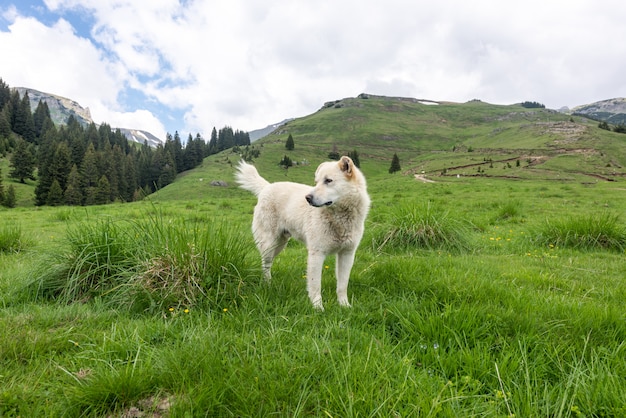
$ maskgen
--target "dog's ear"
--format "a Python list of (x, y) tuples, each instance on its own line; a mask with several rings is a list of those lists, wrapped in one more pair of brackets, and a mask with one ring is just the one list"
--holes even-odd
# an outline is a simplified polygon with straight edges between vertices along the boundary
[(339, 165), (342, 172), (344, 172), (348, 177), (352, 176), (353, 172), (354, 164), (351, 158), (347, 156), (343, 156), (339, 161)]

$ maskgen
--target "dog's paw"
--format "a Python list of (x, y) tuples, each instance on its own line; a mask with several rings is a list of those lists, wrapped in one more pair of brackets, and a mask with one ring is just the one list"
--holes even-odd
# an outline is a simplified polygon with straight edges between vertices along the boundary
[(313, 304), (314, 309), (319, 310), (317, 311), (323, 312), (324, 310), (324, 309), (321, 298), (320, 300), (319, 298), (318, 300), (314, 301)]
[(351, 305), (347, 298), (346, 296), (346, 298), (342, 298), (338, 299), (338, 302), (340, 306), (347, 307), (351, 307)]

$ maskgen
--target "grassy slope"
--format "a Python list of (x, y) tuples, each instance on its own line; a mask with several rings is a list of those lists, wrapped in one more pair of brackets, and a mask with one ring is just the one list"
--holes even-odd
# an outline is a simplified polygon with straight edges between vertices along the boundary
[[(387, 100), (352, 100), (373, 108), (366, 118), (372, 123), (357, 125), (356, 107), (325, 109), (307, 118), (289, 123), (284, 132), (261, 140), (261, 157), (254, 163), (271, 182), (285, 179), (311, 183), (315, 166), (336, 145), (342, 153), (358, 148), (373, 203), (348, 292), (355, 308), (341, 309), (334, 300), (334, 259), (328, 258), (323, 283), (326, 311), (318, 314), (310, 308), (302, 279), (307, 264), (304, 246), (293, 242), (276, 260), (272, 284), (264, 284), (253, 271), (236, 303), (225, 303), (216, 309), (197, 305), (137, 316), (124, 305), (111, 307), (105, 298), (67, 306), (29, 299), (17, 292), (57, 246), (64, 247), (67, 226), (107, 218), (120, 222), (140, 220), (155, 209), (174, 222), (182, 219), (212, 228), (224, 222), (235, 226), (256, 261), (249, 225), (255, 197), (232, 186), (232, 165), (238, 157), (228, 153), (207, 158), (203, 166), (184, 175), (146, 202), (83, 208), (21, 208), (0, 212), (4, 222), (20, 225), (30, 245), (19, 254), (0, 254), (0, 334), (13, 336), (0, 341), (0, 416), (115, 416), (139, 411), (184, 416), (264, 416), (321, 416), (623, 416), (626, 403), (626, 328), (622, 309), (626, 294), (624, 253), (603, 249), (579, 250), (536, 243), (543, 223), (604, 212), (618, 215), (623, 226), (626, 197), (619, 182), (604, 182), (575, 172), (589, 158), (588, 166), (601, 168), (604, 156), (556, 156), (553, 139), (536, 139), (542, 125), (525, 128), (507, 116), (525, 109), (475, 103), (434, 107)], [(397, 208), (410, 207), (462, 226), (468, 249), (379, 248), (381, 237), (399, 220)], [(492, 177), (435, 176), (439, 169), (511, 154), (511, 148), (496, 151), (490, 134), (497, 126), (478, 127), (475, 121), (506, 116), (500, 133), (509, 145), (529, 141), (522, 149), (551, 156), (545, 164), (519, 168), (485, 167), (486, 172), (516, 171), (529, 177), (524, 182)], [(602, 145), (617, 161), (624, 155), (614, 134), (601, 132), (582, 121), (588, 132), (573, 144)], [(404, 169), (423, 168), (437, 183), (422, 183), (406, 175), (387, 175), (391, 152), (400, 154)], [(297, 142), (291, 158), (312, 163), (285, 171), (277, 167), (289, 131)], [(413, 112), (395, 123), (376, 119), (381, 107), (391, 112), (405, 106)], [(414, 130), (423, 136), (432, 128), (438, 138), (413, 149)], [(393, 137), (394, 148), (373, 147), (378, 131)], [(231, 182), (229, 188), (210, 186), (211, 179)], [(450, 152), (454, 145), (474, 148), (474, 152)], [(445, 142), (446, 154), (428, 147)], [(447, 133), (443, 126), (453, 120), (456, 128)], [(556, 178), (556, 170), (570, 180), (544, 181)], [(439, 128), (423, 126), (426, 120)]]

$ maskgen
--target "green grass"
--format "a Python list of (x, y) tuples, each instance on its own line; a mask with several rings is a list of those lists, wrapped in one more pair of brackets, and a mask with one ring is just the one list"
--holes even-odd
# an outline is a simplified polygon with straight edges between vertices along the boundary
[[(624, 251), (617, 247), (593, 246), (582, 248), (544, 240), (546, 219), (563, 221), (562, 232), (571, 230), (570, 217), (576, 223), (621, 231), (624, 197), (617, 194), (604, 198), (614, 183), (584, 184), (477, 179), (424, 184), (406, 176), (372, 176), (368, 178), (373, 204), (348, 290), (354, 308), (341, 308), (334, 299), (334, 259), (328, 258), (323, 274), (324, 313), (314, 311), (305, 292), (306, 253), (303, 244), (291, 243), (275, 262), (272, 283), (260, 279), (258, 258), (249, 229), (254, 197), (233, 187), (202, 189), (197, 199), (167, 200), (157, 195), (152, 202), (85, 208), (46, 208), (5, 212), (20, 217), (24, 234), (35, 237), (27, 250), (0, 254), (0, 333), (11, 336), (0, 341), (0, 416), (119, 416), (136, 414), (180, 416), (561, 416), (622, 416), (626, 402), (626, 328), (622, 309), (626, 294)], [(395, 245), (378, 246), (385, 233), (414, 234), (430, 227), (431, 243), (399, 239)], [(267, 177), (285, 176), (279, 169)]]
[(18, 252), (23, 249), (27, 246), (27, 240), (24, 236), (21, 226), (18, 224), (8, 224), (0, 225), (0, 253), (5, 253)]
[(623, 253), (626, 251), (626, 229), (619, 219), (618, 215), (608, 212), (604, 213), (562, 217), (546, 221), (536, 232), (538, 242), (545, 245), (567, 247), (582, 249), (603, 249), (612, 250)]
[[(600, 417), (626, 416), (626, 326), (623, 306), (626, 299), (626, 263), (624, 243), (626, 196), (623, 191), (624, 143), (616, 133), (596, 131), (594, 123), (576, 119), (583, 131), (570, 142), (551, 125), (570, 118), (548, 112), (477, 103), (424, 106), (395, 100), (351, 99), (342, 107), (332, 107), (289, 123), (282, 133), (260, 141), (261, 155), (254, 163), (268, 180), (312, 183), (315, 169), (336, 143), (341, 153), (357, 148), (373, 203), (348, 287), (352, 309), (341, 308), (335, 300), (334, 258), (326, 259), (322, 283), (326, 311), (316, 312), (306, 295), (306, 249), (294, 241), (275, 260), (271, 284), (260, 278), (260, 261), (249, 229), (256, 197), (234, 186), (232, 179), (237, 156), (228, 152), (207, 158), (202, 166), (179, 177), (174, 183), (139, 203), (73, 208), (32, 207), (32, 185), (17, 185), (21, 203), (12, 211), (0, 207), (0, 239), (12, 243), (12, 249), (0, 251), (0, 336), (0, 400), (0, 416), (249, 416)], [(278, 167), (288, 133), (294, 134), (295, 150), (287, 152), (293, 160), (311, 162), (284, 170)], [(388, 175), (391, 154), (398, 151), (405, 174)], [(423, 172), (436, 183), (417, 181), (409, 172)], [(612, 183), (592, 176), (615, 170)], [(540, 164), (528, 165), (527, 156), (548, 158)], [(210, 186), (212, 180), (226, 180), (228, 187)]]

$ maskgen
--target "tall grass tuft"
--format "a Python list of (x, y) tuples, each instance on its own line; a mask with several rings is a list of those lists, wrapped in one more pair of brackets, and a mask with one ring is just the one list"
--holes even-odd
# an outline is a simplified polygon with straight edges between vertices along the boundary
[(178, 306), (191, 307), (203, 302), (215, 307), (236, 302), (244, 284), (244, 279), (252, 269), (248, 256), (251, 252), (250, 241), (243, 238), (238, 230), (225, 224), (218, 224), (207, 221), (201, 223), (169, 222), (156, 213), (146, 221), (135, 224), (137, 235), (144, 238), (141, 265), (129, 282), (133, 303), (143, 305), (143, 309), (173, 307)]
[(522, 205), (520, 201), (516, 200), (507, 200), (507, 201), (499, 203), (495, 205), (497, 212), (495, 217), (495, 221), (510, 221), (521, 220), (523, 216), (522, 213)]
[(68, 227), (66, 234), (66, 246), (46, 255), (46, 260), (40, 264), (42, 270), (35, 272), (35, 278), (28, 286), (38, 296), (55, 299), (65, 303), (85, 301), (110, 291), (126, 282), (130, 273), (137, 267), (136, 262), (138, 247), (129, 234), (129, 228), (107, 217), (94, 223), (79, 223)]
[(245, 277), (252, 270), (246, 254), (251, 253), (249, 240), (243, 239), (240, 233), (222, 224), (198, 223), (188, 225), (183, 221), (166, 219), (159, 212), (139, 222), (115, 221), (107, 218), (91, 224), (81, 223), (70, 227), (66, 235), (67, 244), (62, 250), (49, 254), (44, 268), (36, 273), (27, 287), (31, 296), (49, 298), (66, 303), (82, 302), (96, 298), (114, 307), (124, 306), (135, 311), (150, 312), (162, 312), (172, 307), (189, 307), (204, 304), (214, 307), (226, 302), (233, 303), (240, 297)]
[(17, 224), (6, 224), (4, 225), (0, 225), (0, 253), (12, 253), (21, 251), (24, 247), (26, 243), (22, 233), (21, 225)]
[(617, 215), (606, 212), (599, 214), (591, 214), (574, 217), (573, 216), (546, 221), (534, 231), (533, 235), (537, 244), (586, 250), (597, 249), (604, 249), (622, 251), (626, 251), (626, 228), (620, 223)]
[(378, 225), (373, 242), (375, 247), (379, 251), (389, 248), (399, 250), (407, 250), (413, 248), (429, 250), (460, 251), (466, 250), (470, 247), (468, 238), (469, 230), (468, 224), (461, 222), (450, 217), (448, 211), (438, 211), (429, 204), (424, 206), (408, 205), (401, 205), (392, 209), (387, 217), (387, 220)]

